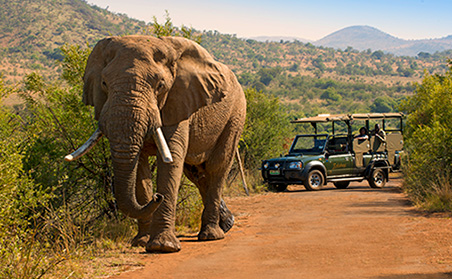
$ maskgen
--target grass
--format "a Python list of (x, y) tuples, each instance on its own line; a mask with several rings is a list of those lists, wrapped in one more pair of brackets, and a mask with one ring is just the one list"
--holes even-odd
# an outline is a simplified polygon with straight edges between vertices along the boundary
[(437, 178), (429, 182), (428, 190), (426, 196), (424, 200), (420, 205), (420, 207), (430, 212), (452, 212), (452, 186), (450, 177), (447, 173), (437, 174)]
[[(39, 229), (20, 235), (13, 235), (8, 239), (3, 238), (0, 243), (4, 247), (0, 263), (0, 278), (84, 278), (100, 278), (139, 268), (144, 265), (142, 252), (144, 251), (142, 247), (131, 247), (130, 241), (135, 235), (137, 230), (135, 221), (120, 215), (118, 219), (105, 217), (97, 221), (95, 226), (86, 227), (76, 223), (69, 214), (57, 213), (48, 208), (49, 212), (47, 219)], [(179, 193), (176, 220), (178, 234), (192, 234), (199, 231), (203, 206), (201, 198), (196, 187), (184, 179)], [(242, 185), (236, 180), (225, 191), (227, 196), (241, 196), (245, 195)], [(249, 185), (253, 185), (254, 178), (247, 177)], [(250, 192), (255, 192), (255, 187), (251, 186)]]
[(142, 265), (139, 261), (133, 260), (125, 254), (134, 251), (129, 242), (136, 233), (136, 226), (133, 220), (127, 218), (115, 219), (104, 218), (89, 230), (84, 226), (75, 223), (69, 214), (64, 214), (60, 212), (50, 211), (45, 220), (33, 229), (29, 229), (11, 226), (7, 228), (2, 226), (0, 245), (0, 278), (22, 279), (37, 278), (94, 278)]

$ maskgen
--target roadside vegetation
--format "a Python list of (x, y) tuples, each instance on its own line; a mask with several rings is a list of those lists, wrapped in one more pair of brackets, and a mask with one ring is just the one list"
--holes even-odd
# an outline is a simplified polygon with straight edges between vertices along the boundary
[(406, 141), (406, 154), (403, 167), (404, 171), (404, 188), (415, 204), (429, 211), (452, 211), (452, 152), (451, 148), (452, 136), (452, 63), (449, 59), (449, 69), (444, 75), (436, 74), (432, 75), (427, 73), (420, 84), (416, 84), (415, 94), (402, 103), (401, 109), (408, 113), (405, 137)]
[[(43, 56), (39, 49), (30, 50), (37, 57), (29, 56), (29, 50), (13, 46), (0, 50), (0, 60), (8, 57), (10, 65), (21, 65), (34, 60), (36, 70), (17, 83), (8, 77), (21, 75), (7, 71), (8, 78), (0, 78), (0, 101), (13, 94), (20, 97), (20, 104), (7, 107), (0, 104), (0, 257), (0, 278), (82, 278), (102, 275), (102, 267), (108, 269), (141, 264), (121, 258), (121, 252), (130, 250), (128, 242), (136, 232), (135, 224), (118, 211), (111, 192), (112, 172), (108, 143), (105, 139), (86, 156), (73, 163), (64, 162), (62, 157), (86, 140), (96, 128), (92, 109), (81, 103), (83, 70), (92, 45), (82, 44), (68, 44), (61, 46), (43, 46), (48, 53)], [(262, 159), (277, 156), (287, 151), (295, 128), (289, 123), (293, 118), (323, 113), (348, 112), (395, 112), (399, 107), (408, 114), (406, 141), (405, 190), (417, 204), (429, 210), (452, 210), (451, 168), (452, 154), (449, 149), (452, 111), (452, 70), (438, 62), (448, 54), (421, 55), (417, 58), (397, 57), (376, 51), (358, 52), (352, 49), (340, 50), (320, 48), (298, 42), (261, 43), (215, 32), (199, 32), (187, 27), (174, 27), (168, 14), (165, 23), (144, 24), (139, 22), (130, 23), (124, 15), (116, 15), (113, 19), (129, 29), (113, 29), (122, 34), (131, 31), (158, 36), (175, 35), (191, 38), (203, 45), (218, 59), (233, 68), (245, 90), (248, 112), (245, 129), (239, 145), (250, 192), (259, 192), (263, 189), (258, 168)], [(185, 177), (181, 183), (178, 202), (177, 228), (180, 233), (193, 233), (199, 229), (202, 203), (195, 187)], [(245, 195), (235, 165), (224, 193), (230, 195)], [(105, 35), (110, 25), (100, 19), (113, 16), (96, 7), (91, 26), (102, 26), (101, 35)], [(82, 14), (91, 14), (89, 6), (84, 4), (76, 7)], [(1, 26), (5, 34), (14, 35), (13, 25)], [(87, 269), (83, 262), (90, 260), (96, 263), (97, 268)], [(7, 4), (7, 8), (18, 12), (21, 6)], [(411, 82), (422, 77), (422, 83), (413, 86)], [(33, 35), (30, 39), (33, 43), (41, 37)], [(57, 72), (59, 78), (48, 78)], [(151, 166), (155, 172), (155, 162), (151, 160)], [(62, 27), (70, 29), (70, 22)], [(91, 34), (94, 42), (98, 34)]]

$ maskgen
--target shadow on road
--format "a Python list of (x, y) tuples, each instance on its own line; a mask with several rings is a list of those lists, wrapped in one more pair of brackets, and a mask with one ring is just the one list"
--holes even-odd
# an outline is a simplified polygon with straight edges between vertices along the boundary
[(338, 193), (359, 192), (389, 192), (400, 193), (403, 191), (398, 187), (390, 186), (380, 189), (372, 188), (368, 187), (370, 186), (352, 185), (345, 189), (338, 189), (336, 188), (332, 185), (328, 184), (327, 186), (318, 191), (307, 191), (304, 187), (300, 186), (297, 186), (297, 189), (289, 189), (281, 193), (297, 193), (304, 192), (315, 193), (319, 193), (327, 191), (337, 191)]
[(391, 275), (374, 277), (372, 278), (376, 279), (445, 279), (452, 278), (452, 272), (447, 272), (445, 273), (423, 274), (415, 274), (395, 275)]

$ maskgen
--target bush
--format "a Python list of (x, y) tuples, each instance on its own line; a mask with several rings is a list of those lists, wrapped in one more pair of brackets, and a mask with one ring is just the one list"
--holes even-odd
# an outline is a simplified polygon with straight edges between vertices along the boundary
[[(79, 248), (82, 243), (92, 243), (100, 221), (104, 222), (107, 217), (121, 217), (117, 212), (111, 193), (112, 176), (108, 144), (104, 141), (87, 156), (72, 164), (63, 161), (63, 157), (82, 143), (95, 129), (96, 124), (92, 116), (92, 109), (81, 103), (81, 77), (83, 71), (71, 71), (66, 81), (74, 87), (66, 88), (46, 82), (40, 75), (33, 73), (25, 77), (23, 89), (19, 90), (24, 103), (16, 112), (5, 108), (0, 109), (0, 182), (2, 186), (0, 190), (0, 208), (2, 216), (0, 238), (2, 242), (1, 259), (2, 278), (35, 278), (41, 276), (63, 259), (72, 257), (73, 251)], [(78, 59), (88, 54), (76, 48), (71, 53), (69, 48), (62, 48), (65, 56), (66, 69), (84, 69), (84, 59)]]
[(244, 157), (244, 162), (245, 168), (254, 171), (259, 167), (261, 160), (277, 156), (287, 150), (286, 142), (292, 135), (293, 128), (290, 123), (289, 115), (284, 110), (280, 103), (279, 99), (274, 97), (269, 96), (252, 88), (245, 90), (245, 94), (247, 101), (247, 117), (243, 134), (240, 143), (240, 150)]
[[(52, 194), (35, 184), (25, 175), (22, 162), (24, 155), (20, 148), (25, 142), (21, 133), (22, 119), (7, 109), (2, 107), (0, 102), (0, 214), (0, 222), (0, 278), (38, 278), (62, 260), (61, 256), (50, 253), (46, 246), (50, 244), (46, 241), (40, 241), (41, 236), (39, 232), (44, 226), (36, 224), (45, 218), (45, 209), (48, 205), (48, 201), (52, 198)], [(4, 88), (0, 77), (0, 98), (5, 96), (11, 90)]]
[(380, 113), (384, 113), (391, 112), (394, 110), (395, 102), (394, 100), (386, 96), (382, 97), (377, 97), (374, 101), (369, 107), (371, 112)]
[(452, 151), (449, 146), (452, 141), (452, 68), (444, 75), (431, 75), (426, 73), (422, 83), (416, 85), (416, 94), (402, 103), (402, 109), (408, 113), (407, 126), (405, 130), (406, 148), (408, 155), (405, 159), (405, 165), (403, 169), (405, 174), (404, 188), (415, 203), (427, 210), (452, 211)]

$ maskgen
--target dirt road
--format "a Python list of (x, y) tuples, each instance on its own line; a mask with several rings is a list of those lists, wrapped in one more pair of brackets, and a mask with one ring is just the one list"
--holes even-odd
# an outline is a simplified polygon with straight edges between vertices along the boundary
[(114, 278), (270, 278), (392, 278), (398, 279), (445, 278), (452, 278), (452, 221), (449, 217), (442, 215), (429, 216), (418, 212), (410, 206), (405, 196), (396, 188), (401, 179), (392, 179), (385, 189), (379, 190), (369, 188), (366, 183), (352, 183), (346, 190), (337, 190), (330, 184), (325, 191), (309, 192), (302, 187), (290, 187), (285, 193), (271, 193), (242, 198), (227, 199), (227, 204), (236, 216), (236, 224), (223, 241), (197, 242), (195, 236), (181, 236), (182, 251), (174, 254), (141, 254), (144, 267), (138, 270), (124, 273)]

